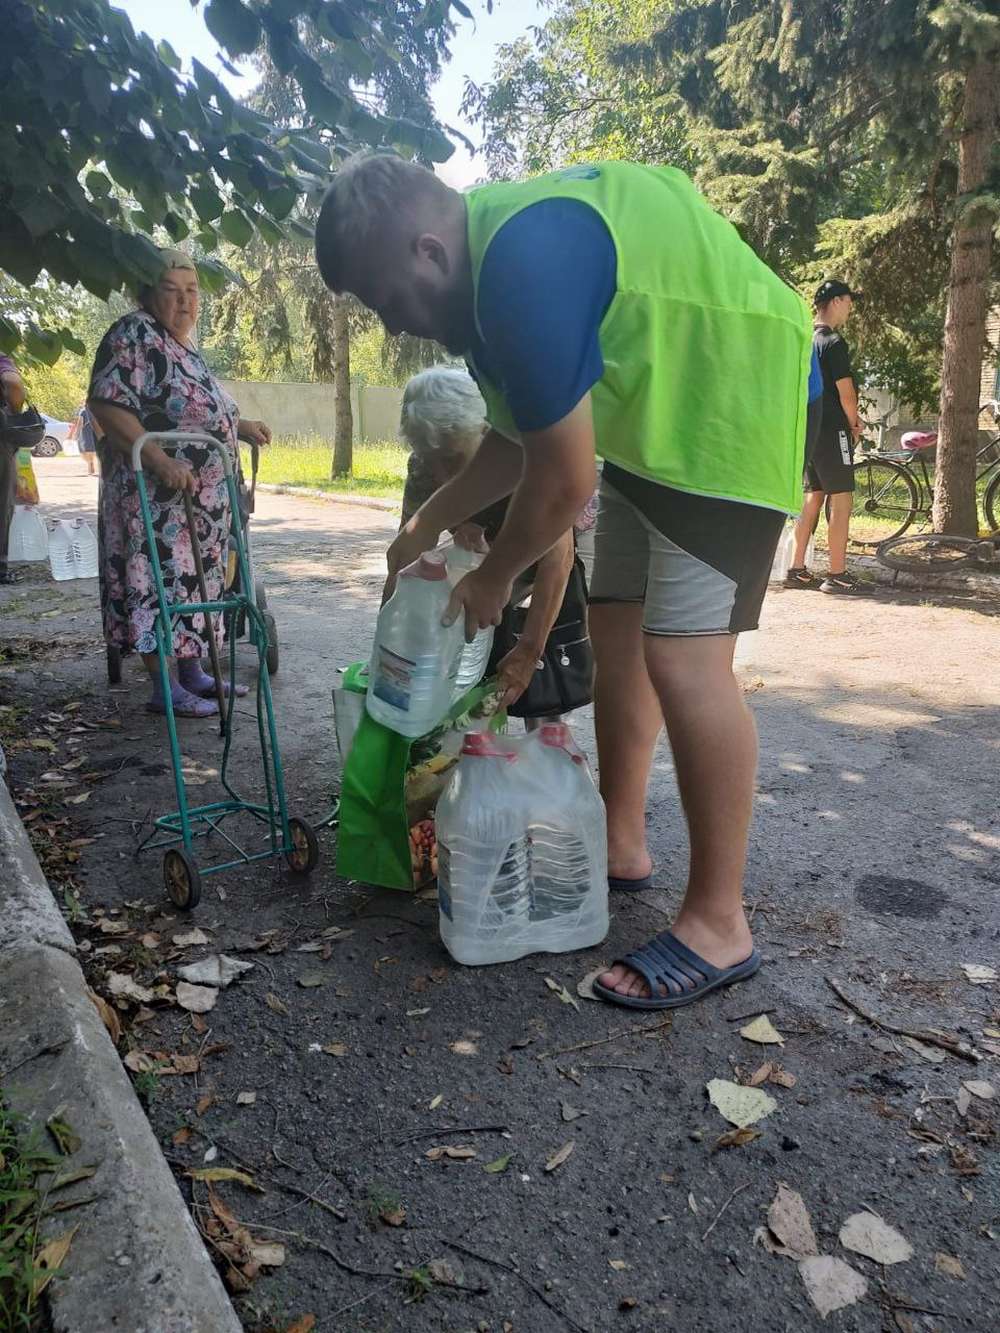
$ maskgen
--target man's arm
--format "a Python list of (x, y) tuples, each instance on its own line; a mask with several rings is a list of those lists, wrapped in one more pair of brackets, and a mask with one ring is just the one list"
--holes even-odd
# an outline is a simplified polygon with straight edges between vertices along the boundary
[(847, 377), (836, 380), (835, 384), (840, 400), (841, 405), (850, 427), (853, 436), (856, 441), (861, 435), (862, 427), (859, 416), (858, 396), (853, 378)]
[(589, 392), (566, 417), (546, 429), (524, 434), (524, 464), (522, 478), (514, 494), (505, 523), (481, 566), (461, 580), (453, 592), (446, 623), (464, 611), (467, 639), (471, 639), (479, 629), (498, 622), (516, 576), (540, 558), (566, 533), (593, 493), (596, 482), (595, 449)]
[(502, 706), (507, 707), (515, 702), (528, 687), (562, 604), (574, 559), (573, 535), (571, 529), (539, 560), (531, 590), (531, 599), (520, 639), (498, 664), (497, 671), (500, 687), (503, 691)]
[[(388, 577), (386, 588), (391, 592), (398, 572), (436, 544), (442, 530), (454, 528), (496, 501), (510, 494), (522, 476), (523, 456), (521, 447), (491, 429), (465, 468), (430, 497), (401, 529), (387, 551)], [(536, 556), (526, 561), (522, 568), (526, 568)]]

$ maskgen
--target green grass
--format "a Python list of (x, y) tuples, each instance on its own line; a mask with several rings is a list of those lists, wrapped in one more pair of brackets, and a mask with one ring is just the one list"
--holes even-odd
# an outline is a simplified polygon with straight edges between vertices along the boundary
[(34, 1333), (45, 1326), (44, 1315), (38, 1304), (37, 1295), (43, 1284), (43, 1274), (35, 1264), (39, 1248), (38, 1226), (46, 1207), (46, 1191), (38, 1187), (39, 1176), (53, 1171), (57, 1164), (55, 1158), (47, 1151), (19, 1141), (14, 1118), (0, 1099), (0, 1333)]
[[(404, 447), (394, 442), (355, 445), (352, 475), (348, 478), (331, 479), (332, 441), (315, 436), (276, 437), (270, 446), (261, 450), (258, 479), (264, 483), (310, 487), (325, 491), (363, 495), (379, 498), (401, 499), (409, 454)], [(243, 448), (243, 467), (248, 480), (250, 471), (250, 451)]]

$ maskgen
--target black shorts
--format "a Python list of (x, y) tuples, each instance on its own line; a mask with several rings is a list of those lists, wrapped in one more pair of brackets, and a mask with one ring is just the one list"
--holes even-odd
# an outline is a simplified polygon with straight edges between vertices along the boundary
[(831, 429), (824, 427), (819, 433), (814, 446), (806, 457), (803, 480), (804, 491), (820, 491), (830, 494), (853, 492), (855, 488), (853, 467), (854, 447), (851, 432), (845, 429)]
[(756, 628), (777, 544), (786, 519), (783, 513), (753, 505), (684, 492), (647, 480), (606, 462), (601, 484), (590, 595), (591, 604), (623, 602), (643, 604), (643, 632), (658, 636), (694, 636), (732, 634)]

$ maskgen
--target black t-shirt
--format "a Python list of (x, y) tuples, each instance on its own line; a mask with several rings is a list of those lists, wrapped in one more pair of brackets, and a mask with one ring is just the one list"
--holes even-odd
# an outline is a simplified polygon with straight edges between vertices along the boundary
[(818, 355), (823, 382), (823, 399), (822, 428), (823, 432), (849, 430), (850, 424), (844, 412), (836, 385), (839, 380), (849, 378), (856, 384), (856, 380), (851, 366), (848, 346), (840, 334), (826, 325), (815, 325), (813, 343)]

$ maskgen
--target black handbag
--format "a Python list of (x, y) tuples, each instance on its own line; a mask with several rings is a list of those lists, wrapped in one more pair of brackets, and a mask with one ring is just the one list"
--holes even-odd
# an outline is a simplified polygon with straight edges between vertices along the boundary
[(24, 448), (31, 449), (45, 436), (45, 421), (36, 409), (27, 404), (21, 412), (15, 413), (0, 404), (0, 444), (12, 453)]
[[(507, 711), (512, 716), (530, 719), (563, 714), (591, 703), (593, 698), (594, 661), (587, 616), (587, 585), (582, 561), (575, 557), (560, 610), (527, 690)], [(499, 662), (519, 642), (527, 614), (527, 608), (508, 606), (495, 633), (489, 673), (493, 672)]]

